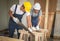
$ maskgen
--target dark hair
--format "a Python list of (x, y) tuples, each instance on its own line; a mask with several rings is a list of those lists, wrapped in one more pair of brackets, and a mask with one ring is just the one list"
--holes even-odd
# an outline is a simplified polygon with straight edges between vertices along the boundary
[(26, 6), (22, 5), (23, 9), (25, 9), (25, 7)]

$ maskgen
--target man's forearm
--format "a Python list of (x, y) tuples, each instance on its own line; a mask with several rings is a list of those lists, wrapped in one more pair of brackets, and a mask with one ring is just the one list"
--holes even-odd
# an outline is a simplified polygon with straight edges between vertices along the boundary
[(41, 15), (39, 18), (38, 24), (40, 27), (41, 21)]
[(13, 18), (14, 17), (11, 10), (9, 10), (9, 16)]
[(32, 26), (31, 21), (31, 17), (29, 16), (27, 16), (27, 23), (28, 27), (31, 27)]

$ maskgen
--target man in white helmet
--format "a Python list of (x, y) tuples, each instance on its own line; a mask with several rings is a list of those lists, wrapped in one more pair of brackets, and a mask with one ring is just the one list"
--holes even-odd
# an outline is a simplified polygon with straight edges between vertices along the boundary
[[(41, 7), (39, 3), (35, 3), (31, 11), (31, 26), (33, 27), (29, 28), (31, 32), (32, 30), (39, 30), (40, 29), (40, 23), (42, 22), (40, 21), (41, 20), (41, 16), (42, 16), (42, 10), (41, 10)], [(31, 29), (32, 28), (32, 29)]]

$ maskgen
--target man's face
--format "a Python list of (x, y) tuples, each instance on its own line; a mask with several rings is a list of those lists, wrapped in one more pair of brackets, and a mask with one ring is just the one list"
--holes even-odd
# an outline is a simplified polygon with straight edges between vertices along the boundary
[(25, 7), (23, 5), (20, 7), (20, 11), (21, 9), (24, 13), (25, 11)]
[(36, 14), (40, 11), (39, 10), (34, 9), (34, 11)]

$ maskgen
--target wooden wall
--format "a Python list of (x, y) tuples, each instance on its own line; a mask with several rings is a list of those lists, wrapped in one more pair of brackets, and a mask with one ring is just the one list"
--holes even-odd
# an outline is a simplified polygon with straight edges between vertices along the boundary
[[(49, 12), (51, 12), (54, 11), (52, 12), (56, 11), (57, 1), (58, 0), (49, 0)], [(39, 2), (42, 8), (42, 11), (45, 11), (46, 4), (46, 0), (35, 0), (34, 3)]]
[[(57, 0), (49, 0), (49, 7), (48, 20), (48, 29), (49, 31), (47, 36), (50, 36), (52, 28), (52, 27), (54, 16), (56, 9), (57, 4)], [(39, 2), (42, 8), (43, 13), (42, 18), (41, 22), (42, 20), (41, 24), (41, 28), (42, 26), (44, 29), (44, 24), (45, 20), (44, 22), (45, 16), (45, 10), (46, 4), (46, 0), (35, 0), (35, 4), (37, 2)]]

